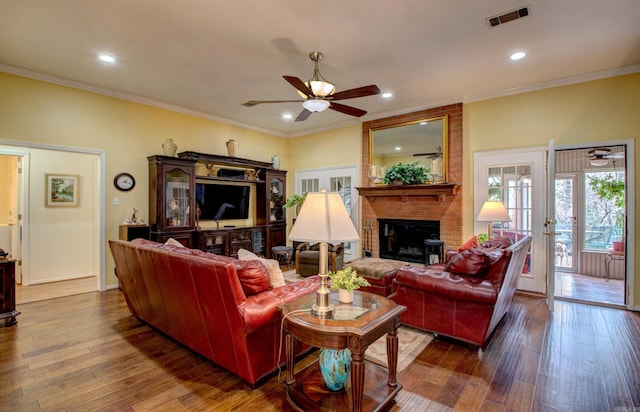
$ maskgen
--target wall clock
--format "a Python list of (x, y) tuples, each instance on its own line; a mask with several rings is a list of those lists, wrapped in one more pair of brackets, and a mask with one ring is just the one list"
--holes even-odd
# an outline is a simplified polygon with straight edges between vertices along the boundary
[(134, 188), (135, 184), (135, 179), (131, 174), (127, 173), (118, 173), (114, 178), (114, 185), (118, 190), (123, 191), (128, 191)]

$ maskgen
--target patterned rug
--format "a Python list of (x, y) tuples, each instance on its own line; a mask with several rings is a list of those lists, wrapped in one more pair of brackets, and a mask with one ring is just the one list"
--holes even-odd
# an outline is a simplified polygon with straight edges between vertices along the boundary
[[(433, 339), (433, 334), (402, 325), (398, 330), (398, 337), (399, 343), (397, 372), (403, 371), (428, 345)], [(365, 355), (365, 359), (383, 366), (387, 367), (386, 344), (386, 334), (368, 347)]]

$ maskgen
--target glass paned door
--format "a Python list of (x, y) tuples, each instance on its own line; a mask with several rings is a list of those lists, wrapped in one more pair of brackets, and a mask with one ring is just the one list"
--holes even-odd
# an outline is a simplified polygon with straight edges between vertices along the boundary
[(577, 185), (577, 179), (576, 175), (556, 175), (555, 184), (555, 206), (556, 232), (554, 257), (556, 270), (568, 272), (576, 272), (577, 255), (576, 252), (575, 231), (577, 226), (577, 219), (575, 207), (576, 203)]

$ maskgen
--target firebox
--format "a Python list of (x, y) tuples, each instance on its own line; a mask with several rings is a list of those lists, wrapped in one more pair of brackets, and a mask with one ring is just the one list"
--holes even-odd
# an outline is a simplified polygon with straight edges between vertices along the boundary
[(425, 263), (425, 239), (438, 239), (440, 236), (440, 221), (419, 220), (379, 219), (379, 239), (380, 257), (383, 258), (399, 260), (410, 262)]

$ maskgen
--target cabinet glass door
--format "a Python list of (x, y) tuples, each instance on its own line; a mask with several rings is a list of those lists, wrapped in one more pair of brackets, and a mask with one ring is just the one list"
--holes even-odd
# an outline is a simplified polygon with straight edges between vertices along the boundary
[(190, 213), (189, 207), (190, 201), (190, 175), (179, 169), (175, 169), (166, 173), (165, 186), (165, 198), (166, 202), (165, 209), (166, 227), (190, 227), (189, 217)]
[(272, 178), (269, 183), (270, 189), (270, 214), (269, 218), (270, 222), (281, 222), (285, 220), (283, 209), (284, 199), (284, 183), (282, 179), (276, 178)]

